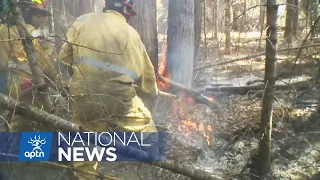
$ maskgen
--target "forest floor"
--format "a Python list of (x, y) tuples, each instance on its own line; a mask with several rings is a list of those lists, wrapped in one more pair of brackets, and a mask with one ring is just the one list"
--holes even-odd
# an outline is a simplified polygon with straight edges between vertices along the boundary
[[(259, 139), (259, 128), (261, 112), (262, 97), (255, 94), (239, 95), (227, 93), (206, 92), (206, 87), (216, 84), (227, 84), (231, 86), (246, 86), (248, 81), (257, 80), (263, 80), (264, 72), (264, 56), (236, 62), (221, 66), (215, 66), (197, 72), (193, 87), (207, 95), (214, 96), (215, 101), (219, 104), (219, 108), (212, 110), (203, 105), (185, 102), (180, 104), (167, 99), (159, 99), (159, 107), (154, 110), (157, 122), (167, 127), (172, 135), (169, 157), (178, 163), (187, 164), (214, 174), (224, 179), (248, 179), (250, 172), (251, 160), (258, 147)], [(319, 91), (311, 88), (303, 91), (297, 90), (277, 91), (273, 119), (272, 150), (272, 171), (273, 179), (320, 179), (316, 174), (320, 172), (320, 114), (316, 111), (315, 100), (319, 98)], [(314, 76), (317, 72), (318, 65), (312, 58), (309, 52), (316, 54), (317, 48), (301, 52), (303, 61), (294, 67), (295, 58), (299, 50), (282, 53), (278, 53), (277, 74), (290, 73), (278, 80), (285, 84), (300, 81), (306, 81)], [(224, 59), (229, 59), (248, 56), (248, 49), (236, 53), (229, 56), (224, 56)], [(184, 179), (186, 178), (167, 172), (161, 174), (161, 179)], [(200, 124), (204, 124), (204, 128), (211, 124), (212, 132), (200, 130)], [(197, 65), (212, 63), (212, 59), (199, 61)], [(208, 134), (211, 139), (209, 146), (206, 140)], [(185, 118), (192, 122), (186, 125)], [(181, 116), (181, 110), (188, 115)], [(188, 129), (181, 130), (181, 126)], [(220, 59), (217, 63), (224, 61)]]
[[(298, 98), (302, 91), (294, 92), (294, 90), (284, 91), (277, 91), (273, 121), (272, 148), (272, 173), (274, 179), (308, 179), (320, 171), (320, 120), (320, 116), (316, 111), (314, 99), (318, 99), (318, 92), (311, 89)], [(261, 111), (262, 97), (257, 96), (250, 94), (244, 96), (228, 94), (218, 94), (219, 97), (215, 98), (222, 107), (219, 114), (215, 120), (215, 136), (217, 143), (215, 149), (206, 153), (206, 157), (198, 161), (200, 167), (219, 175), (224, 179), (248, 179), (249, 174), (250, 162), (258, 147), (259, 139), (259, 128)], [(199, 76), (202, 82), (196, 85), (198, 86), (208, 80), (202, 80), (209, 78), (209, 82), (220, 84), (228, 83), (234, 86), (245, 86), (248, 81), (259, 79), (263, 79), (264, 61), (253, 59), (252, 60), (242, 61), (220, 67), (215, 67), (202, 72)], [(305, 61), (305, 63), (296, 67), (295, 74), (291, 73), (292, 77), (286, 77), (282, 79), (285, 83), (304, 80), (312, 77), (315, 73), (317, 66), (312, 62)], [(292, 59), (288, 55), (286, 59), (278, 61), (277, 74), (292, 70)]]
[[(219, 66), (214, 66), (196, 72), (193, 88), (208, 96), (212, 96), (219, 106), (215, 109), (209, 109), (206, 105), (196, 104), (191, 99), (186, 99), (179, 101), (162, 97), (157, 100), (153, 113), (156, 124), (168, 131), (170, 135), (167, 140), (167, 158), (174, 161), (178, 164), (183, 164), (198, 169), (204, 170), (215, 175), (221, 179), (249, 179), (252, 158), (257, 150), (259, 142), (262, 96), (257, 93), (249, 93), (245, 95), (206, 91), (207, 87), (222, 84), (230, 86), (247, 86), (247, 81), (263, 80), (264, 74), (264, 56), (254, 58)], [(272, 140), (272, 179), (281, 179), (304, 180), (309, 179), (318, 180), (320, 169), (320, 114), (316, 110), (315, 105), (320, 93), (314, 87), (303, 91), (298, 89), (282, 91), (276, 91), (276, 99), (274, 105)], [(317, 73), (318, 64), (313, 59), (310, 54), (318, 54), (317, 48), (302, 51), (301, 59), (304, 59), (293, 69), (295, 60), (298, 50), (289, 52), (278, 53), (277, 74), (286, 73), (291, 74), (281, 77), (278, 83), (287, 83), (301, 81), (307, 81)], [(154, 166), (134, 162), (125, 163), (112, 174), (122, 179), (139, 180), (144, 179), (149, 180), (183, 180), (188, 178)], [(263, 48), (259, 50), (251, 48), (257, 46), (258, 41), (242, 47), (231, 55), (220, 58), (217, 63), (240, 57), (251, 55), (257, 52), (264, 52)], [(200, 66), (214, 62), (213, 58), (205, 60), (203, 58), (196, 64)]]

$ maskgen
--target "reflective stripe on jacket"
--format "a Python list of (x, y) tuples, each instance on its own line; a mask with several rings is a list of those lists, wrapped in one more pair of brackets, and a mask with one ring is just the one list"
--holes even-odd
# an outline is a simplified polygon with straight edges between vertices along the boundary
[(100, 61), (102, 60), (97, 60), (87, 57), (83, 56), (81, 57), (77, 57), (75, 60), (76, 63), (79, 64), (86, 64), (93, 67), (98, 68), (100, 68), (106, 71), (112, 71), (126, 75), (131, 78), (135, 81), (139, 79), (138, 78), (137, 74), (129, 69), (127, 69), (123, 67), (116, 64), (111, 64), (110, 62)]
[(60, 52), (59, 59), (66, 64), (73, 66), (73, 79), (71, 87), (80, 87), (74, 89), (75, 93), (84, 93), (79, 88), (95, 90), (93, 91), (104, 93), (106, 88), (110, 88), (108, 81), (124, 83), (134, 83), (138, 85), (139, 89), (148, 94), (154, 95), (158, 94), (158, 90), (153, 66), (142, 43), (139, 34), (126, 21), (125, 17), (115, 11), (107, 11), (103, 13), (90, 13), (82, 16), (77, 19), (67, 33), (67, 41), (62, 47)]

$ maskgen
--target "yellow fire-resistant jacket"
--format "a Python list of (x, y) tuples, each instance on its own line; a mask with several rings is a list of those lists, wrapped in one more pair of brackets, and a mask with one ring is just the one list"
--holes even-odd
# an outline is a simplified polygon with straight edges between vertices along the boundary
[[(5, 25), (0, 25), (0, 40), (5, 41), (0, 43), (0, 74), (1, 78), (0, 85), (2, 93), (6, 93), (13, 97), (20, 96), (22, 92), (20, 90), (21, 82), (25, 81), (25, 82), (32, 79), (32, 75), (27, 62), (27, 57), (23, 48), (16, 26), (13, 26), (9, 28)], [(57, 77), (57, 73), (53, 61), (52, 56), (54, 52), (52, 46), (49, 46), (39, 38), (33, 39), (33, 43), (35, 50), (36, 55), (39, 65), (47, 79), (53, 80)], [(32, 26), (27, 24), (25, 28), (31, 35), (36, 36), (37, 30)]]
[[(103, 132), (111, 129), (115, 131), (133, 131), (158, 132), (152, 119), (150, 111), (146, 108), (140, 98), (135, 95), (134, 87), (131, 84), (137, 85), (140, 91), (152, 95), (157, 95), (158, 90), (153, 66), (142, 43), (139, 35), (126, 21), (125, 17), (119, 13), (114, 11), (107, 11), (103, 13), (92, 13), (81, 16), (74, 22), (67, 34), (67, 42), (62, 46), (59, 57), (59, 60), (68, 65), (73, 67), (72, 78), (70, 86), (70, 91), (73, 97), (71, 104), (72, 114), (72, 121), (77, 124), (98, 132)], [(75, 162), (72, 166), (87, 171), (94, 171), (99, 168), (93, 168), (93, 164)], [(93, 179), (89, 176), (88, 179)]]
[(141, 41), (139, 34), (131, 26), (127, 24), (125, 17), (119, 13), (114, 11), (107, 11), (104, 13), (92, 13), (81, 16), (74, 22), (67, 35), (67, 39), (69, 43), (65, 43), (62, 48), (60, 53), (59, 60), (74, 67), (73, 82), (73, 93), (83, 93), (83, 91), (74, 87), (77, 86), (84, 88), (92, 89), (96, 92), (104, 93), (107, 87), (108, 81), (114, 82), (131, 83), (135, 83), (142, 92), (152, 95), (157, 95), (158, 91), (154, 72), (154, 68)]

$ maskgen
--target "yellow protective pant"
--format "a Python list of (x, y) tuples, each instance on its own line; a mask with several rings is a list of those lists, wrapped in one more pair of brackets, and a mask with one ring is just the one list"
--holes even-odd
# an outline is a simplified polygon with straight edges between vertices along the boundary
[[(89, 129), (96, 132), (104, 132), (108, 131), (119, 132), (123, 131), (128, 132), (157, 132), (155, 125), (150, 112), (145, 106), (141, 99), (137, 96), (134, 87), (116, 92), (107, 92), (104, 94), (85, 94), (73, 95), (73, 103), (71, 103), (72, 111), (72, 118), (73, 122), (79, 125), (84, 126)], [(89, 171), (98, 172), (98, 163), (94, 162), (73, 162), (73, 167), (79, 169), (82, 171)], [(96, 179), (96, 178), (85, 174), (76, 172), (77, 179)]]

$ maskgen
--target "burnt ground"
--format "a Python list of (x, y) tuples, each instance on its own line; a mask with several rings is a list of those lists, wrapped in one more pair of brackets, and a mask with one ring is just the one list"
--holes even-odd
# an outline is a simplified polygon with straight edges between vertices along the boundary
[[(167, 144), (166, 152), (167, 158), (174, 161), (178, 164), (188, 165), (193, 168), (204, 170), (215, 175), (221, 179), (249, 179), (250, 174), (251, 160), (257, 150), (259, 141), (261, 108), (263, 92), (256, 92), (240, 95), (224, 92), (212, 92), (205, 89), (218, 84), (233, 86), (246, 86), (248, 81), (263, 79), (264, 72), (264, 57), (259, 57), (220, 66), (214, 66), (195, 73), (194, 88), (209, 96), (213, 96), (218, 105), (215, 109), (210, 109), (204, 105), (196, 104), (189, 100), (185, 101), (177, 101), (169, 98), (159, 97), (152, 112), (157, 125), (171, 134), (166, 140)], [(303, 90), (293, 89), (282, 91), (276, 91), (274, 106), (272, 141), (272, 179), (283, 179), (302, 180), (309, 179), (318, 180), (320, 169), (320, 115), (316, 110), (316, 101), (319, 97), (319, 91), (313, 87), (311, 80), (309, 88)], [(307, 52), (302, 52), (302, 61), (293, 69), (295, 58), (298, 51), (287, 53), (278, 53), (277, 74), (285, 73), (286, 75), (281, 77), (278, 83), (283, 84), (300, 81), (307, 81), (316, 76), (319, 67), (310, 54), (318, 53), (315, 48)], [(124, 163), (114, 171), (105, 171), (122, 179), (139, 180), (143, 179), (150, 180), (184, 180), (189, 178), (174, 173), (167, 170), (141, 163)], [(248, 55), (248, 51), (238, 52), (230, 56), (224, 56), (219, 62)], [(212, 60), (201, 60), (196, 64), (201, 66), (213, 62)], [(188, 126), (184, 126), (183, 120), (189, 120), (193, 123)], [(207, 139), (204, 135), (209, 136), (211, 144), (208, 144)], [(199, 128), (202, 123), (204, 128)], [(207, 130), (209, 125), (211, 130)]]
[[(171, 128), (172, 135), (169, 158), (176, 160), (177, 163), (188, 164), (196, 168), (210, 172), (224, 179), (248, 179), (249, 174), (250, 160), (256, 151), (258, 146), (260, 111), (261, 99), (239, 96), (230, 96), (219, 99), (220, 109), (216, 111), (212, 111), (200, 105), (196, 105), (191, 112), (190, 118), (199, 121), (212, 122), (214, 129), (212, 135), (212, 144), (208, 146), (205, 141), (202, 135), (196, 132), (188, 136), (180, 132), (176, 129)], [(295, 111), (289, 112), (281, 106), (275, 109), (274, 116), (272, 150), (272, 172), (275, 179), (306, 179), (310, 178), (319, 171), (320, 150), (319, 127), (320, 127), (319, 116), (312, 108), (295, 109)], [(168, 116), (167, 124), (173, 123), (180, 124), (179, 120), (174, 122)], [(173, 179), (186, 179), (180, 176)], [(164, 179), (171, 179), (174, 174), (168, 173), (172, 177)]]
[[(181, 107), (185, 103), (184, 111), (189, 119), (198, 124), (211, 125), (213, 131), (209, 133), (212, 142), (208, 145), (202, 133), (191, 126), (186, 130), (181, 129), (182, 121), (181, 113), (174, 110), (177, 106), (172, 100), (165, 98), (160, 98), (153, 112), (157, 123), (167, 128), (171, 134), (168, 158), (173, 159), (178, 163), (186, 164), (191, 166), (214, 174), (224, 179), (248, 179), (250, 175), (251, 160), (258, 147), (259, 139), (259, 128), (261, 111), (262, 93), (250, 93), (246, 95), (239, 95), (222, 92), (214, 92), (206, 91), (205, 87), (212, 84), (227, 84), (233, 86), (244, 86), (248, 81), (263, 79), (264, 63), (263, 57), (210, 68), (197, 72), (194, 88), (207, 95), (213, 95), (215, 100), (220, 106), (216, 109), (210, 109), (203, 105), (184, 102), (177, 107)], [(320, 179), (317, 175), (320, 171), (320, 116), (315, 107), (315, 100), (319, 98), (319, 92), (311, 86), (308, 90), (295, 89), (284, 91), (277, 91), (274, 106), (272, 145), (272, 179)], [(293, 62), (298, 51), (290, 53), (279, 53), (277, 68), (277, 74), (283, 73), (287, 75), (281, 77), (279, 81), (285, 84), (290, 82), (303, 81), (313, 78), (317, 71), (318, 64), (303, 51), (303, 61), (293, 68)], [(163, 170), (157, 176), (161, 179), (189, 179)], [(202, 60), (201, 64), (207, 64), (209, 61)], [(235, 58), (243, 56), (246, 54), (238, 54)]]

